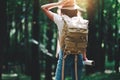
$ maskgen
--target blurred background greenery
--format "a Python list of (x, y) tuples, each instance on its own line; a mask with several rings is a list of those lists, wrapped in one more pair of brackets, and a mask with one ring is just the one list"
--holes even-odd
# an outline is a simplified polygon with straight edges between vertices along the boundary
[[(4, 0), (0, 0), (0, 54), (0, 80), (54, 80), (55, 71), (57, 60), (55, 57), (56, 47), (57, 32), (57, 28), (55, 24), (51, 21), (48, 18), (43, 12), (40, 7), (42, 5), (51, 2), (58, 1), (56, 0)], [(120, 66), (119, 68), (120, 60), (120, 0), (77, 0), (77, 4), (81, 7), (85, 9), (86, 9), (86, 13), (83, 13), (83, 17), (89, 20), (89, 34), (87, 52), (88, 59), (94, 60), (95, 62), (95, 66), (84, 66), (82, 80), (120, 80), (120, 72), (119, 74)], [(71, 80), (71, 77), (68, 75), (66, 79), (67, 80)], [(55, 8), (53, 11), (57, 12), (56, 11)]]

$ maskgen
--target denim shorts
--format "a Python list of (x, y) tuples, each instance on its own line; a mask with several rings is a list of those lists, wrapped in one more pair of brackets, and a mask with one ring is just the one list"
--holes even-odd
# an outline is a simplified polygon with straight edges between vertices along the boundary
[[(65, 67), (64, 71), (65, 69), (64, 74), (65, 79), (67, 75), (70, 74), (70, 78), (71, 76), (72, 80), (75, 80), (75, 63), (74, 65), (75, 62), (74, 61), (75, 55), (68, 55), (65, 60), (65, 64), (64, 69)], [(60, 50), (59, 57), (57, 64), (55, 75), (55, 80), (61, 80), (62, 76), (62, 64), (63, 54), (62, 56), (63, 52), (61, 51)], [(78, 80), (81, 80), (82, 71), (83, 65), (83, 61), (82, 54), (79, 54), (78, 57), (77, 66), (77, 70), (78, 74), (77, 72), (78, 76)]]

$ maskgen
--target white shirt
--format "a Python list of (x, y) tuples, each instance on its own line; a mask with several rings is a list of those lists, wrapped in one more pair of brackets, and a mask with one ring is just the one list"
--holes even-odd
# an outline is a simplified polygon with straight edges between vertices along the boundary
[(57, 26), (59, 33), (59, 37), (62, 32), (62, 29), (64, 25), (64, 22), (61, 15), (55, 14), (54, 15), (54, 21)]

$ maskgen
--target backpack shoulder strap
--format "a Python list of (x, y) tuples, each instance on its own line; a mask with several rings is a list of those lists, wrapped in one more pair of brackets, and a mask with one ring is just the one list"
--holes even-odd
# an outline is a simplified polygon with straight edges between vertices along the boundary
[(68, 28), (67, 23), (65, 20), (63, 16), (62, 19), (64, 22), (64, 24), (63, 29), (67, 30), (67, 26)]
[(61, 36), (59, 36), (59, 40), (60, 46), (64, 51), (64, 43), (65, 39), (68, 26), (67, 25), (66, 21), (65, 21), (63, 17), (64, 25), (64, 27), (63, 25)]

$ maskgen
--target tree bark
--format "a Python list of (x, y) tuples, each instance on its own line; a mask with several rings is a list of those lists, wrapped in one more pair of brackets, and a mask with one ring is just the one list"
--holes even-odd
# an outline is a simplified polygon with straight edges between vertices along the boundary
[[(38, 44), (32, 43), (32, 66), (31, 64), (32, 68), (31, 75), (31, 80), (40, 80), (40, 71), (39, 58), (39, 52), (38, 47), (39, 49), (38, 45), (39, 46)], [(39, 14), (39, 0), (34, 0), (33, 3), (33, 23), (32, 32), (32, 36), (34, 40), (39, 41), (39, 23), (38, 25), (39, 21), (38, 22), (39, 18), (38, 20)]]
[[(52, 59), (50, 56), (46, 56), (46, 68), (45, 72), (46, 78), (45, 80), (52, 80), (52, 73), (51, 75), (52, 71), (52, 62), (53, 64)], [(53, 30), (51, 21), (48, 21), (49, 25), (48, 23), (48, 27), (50, 27), (47, 32), (47, 35), (49, 39), (48, 41), (47, 48), (50, 53), (52, 53), (52, 47), (51, 49), (52, 45), (53, 31), (51, 30)]]
[(0, 80), (2, 80), (2, 75), (1, 77), (2, 73), (3, 59), (4, 59), (3, 56), (4, 55), (6, 50), (7, 40), (6, 41), (7, 37), (7, 24), (6, 26), (7, 22), (6, 7), (6, 0), (2, 0), (4, 1), (0, 0), (0, 10), (1, 10), (0, 14), (1, 12), (0, 17)]
[(104, 48), (101, 46), (104, 40), (104, 31), (103, 33), (105, 25), (104, 24), (104, 19), (103, 15), (104, 5), (104, 0), (98, 0), (98, 34), (99, 32), (98, 41), (98, 49), (96, 55), (96, 71), (104, 72), (105, 67), (104, 63), (105, 65), (105, 55)]
[[(95, 36), (96, 32), (96, 28), (94, 20), (95, 22), (95, 11), (96, 5), (95, 4), (95, 0), (88, 0), (88, 5), (87, 9), (88, 15), (89, 24), (89, 28), (88, 41), (87, 54), (88, 59), (95, 60), (95, 57), (96, 51), (95, 51), (97, 47), (96, 44), (97, 44), (96, 41), (97, 43), (96, 38), (96, 34)], [(94, 72), (96, 70), (94, 68), (96, 67), (86, 66), (86, 75), (88, 75)]]
[(115, 21), (115, 27), (116, 25), (115, 32), (115, 36), (116, 34), (115, 38), (116, 36), (115, 43), (116, 47), (115, 48), (115, 55), (114, 53), (115, 57), (114, 55), (115, 60), (115, 64), (114, 67), (117, 74), (119, 72), (120, 58), (120, 38), (118, 38), (118, 3), (119, 5), (118, 0), (115, 0), (116, 7), (115, 8), (115, 15), (116, 13), (115, 18), (116, 16)]

